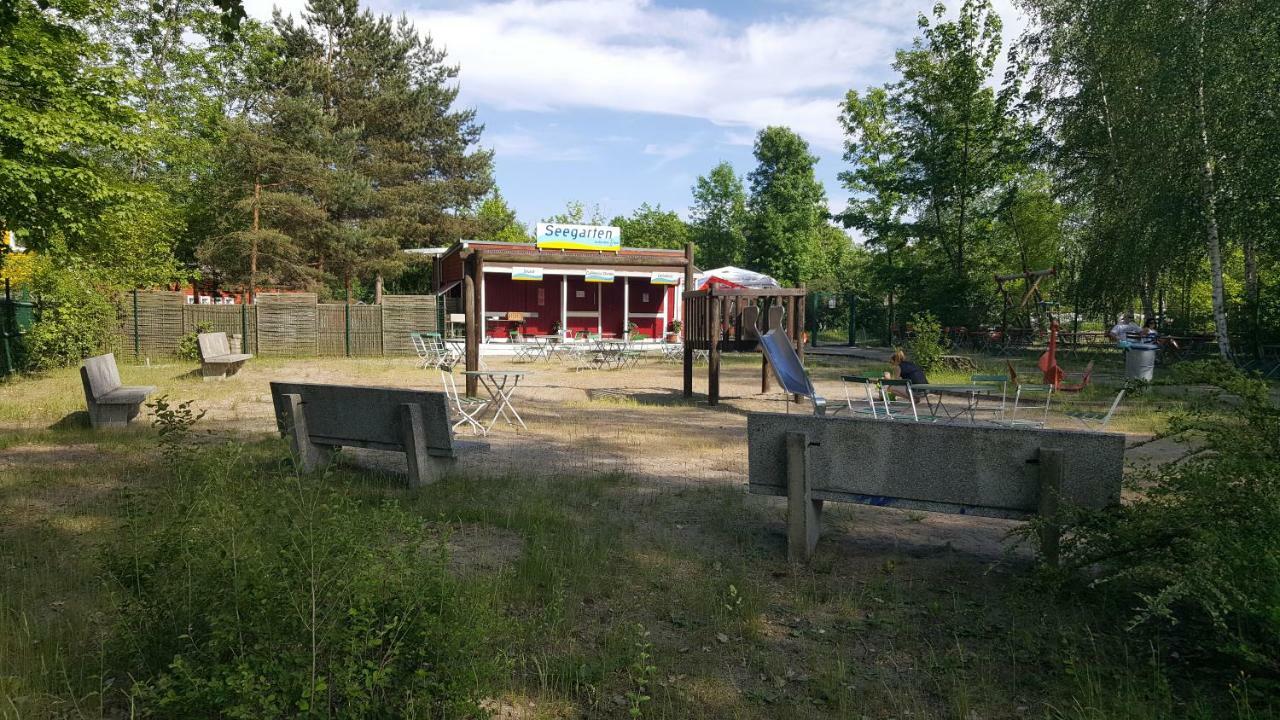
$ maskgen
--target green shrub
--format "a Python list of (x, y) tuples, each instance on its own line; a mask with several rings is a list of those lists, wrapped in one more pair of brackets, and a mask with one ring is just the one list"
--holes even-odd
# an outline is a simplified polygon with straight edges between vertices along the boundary
[(182, 336), (179, 341), (176, 353), (179, 359), (191, 361), (198, 361), (200, 358), (200, 354), (198, 342), (198, 336), (202, 333), (207, 333), (212, 331), (212, 325), (205, 322), (197, 323), (196, 327), (193, 331)]
[[(326, 478), (298, 477), (281, 464), (266, 472), (235, 444), (197, 451), (181, 459), (171, 486), (143, 501), (134, 497), (120, 545), (109, 549), (106, 560), (120, 606), (113, 644), (135, 682), (126, 689), (130, 706), (141, 716), (270, 718), (309, 715), (348, 717), (474, 717), (481, 684), (491, 680), (495, 653), (485, 648), (487, 605), (445, 574), (443, 543), (392, 501), (370, 507), (331, 487)], [(187, 432), (186, 406), (179, 405), (169, 425)]]
[(90, 270), (74, 266), (65, 266), (41, 256), (32, 284), (38, 307), (37, 320), (23, 340), (29, 366), (39, 371), (76, 364), (86, 357), (106, 351), (115, 332), (116, 324), (116, 310), (110, 293)]
[(932, 370), (938, 367), (945, 352), (943, 342), (941, 325), (936, 317), (932, 313), (925, 311), (912, 316), (910, 321), (914, 332), (913, 337), (907, 341), (906, 348), (909, 358), (926, 370)]
[(1229, 415), (1195, 416), (1174, 419), (1170, 429), (1175, 432), (1193, 431), (1207, 441), (1206, 451), (1189, 461), (1132, 477), (1134, 499), (1123, 507), (1103, 513), (1084, 513), (1073, 527), (1063, 550), (1069, 566), (1090, 572), (1095, 586), (1106, 586), (1130, 596), (1135, 612), (1128, 620), (1130, 628), (1173, 631), (1192, 649), (1186, 655), (1213, 656), (1219, 667), (1273, 676), (1280, 671), (1280, 411), (1268, 400), (1266, 384), (1225, 366), (1212, 368), (1215, 383), (1245, 399), (1243, 406)]

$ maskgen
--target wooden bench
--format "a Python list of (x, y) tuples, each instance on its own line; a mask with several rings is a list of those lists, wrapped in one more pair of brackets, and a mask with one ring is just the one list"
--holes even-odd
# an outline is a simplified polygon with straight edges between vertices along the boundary
[(156, 391), (155, 386), (123, 386), (113, 354), (109, 353), (84, 359), (80, 371), (91, 427), (125, 427), (140, 411), (140, 407), (148, 396)]
[(281, 382), (270, 382), (279, 432), (289, 440), (295, 459), (304, 472), (310, 472), (324, 463), (329, 452), (345, 446), (404, 452), (407, 456), (409, 485), (417, 487), (437, 481), (452, 468), (460, 449), (486, 447), (481, 443), (460, 443), (454, 440), (446, 393), (398, 388)]
[(1124, 435), (1108, 433), (1016, 428), (996, 426), (887, 422), (874, 419), (751, 413), (748, 417), (749, 493), (788, 497), (788, 556), (794, 561), (806, 561), (813, 555), (820, 531), (822, 504), (827, 500), (935, 512), (1019, 519), (1046, 516), (1040, 538), (1045, 561), (1057, 563), (1059, 503), (1093, 509), (1119, 504), (1123, 469)]
[(230, 348), (226, 333), (222, 332), (202, 333), (198, 335), (198, 344), (201, 361), (201, 371), (203, 380), (207, 381), (225, 378), (236, 374), (242, 365), (254, 356), (250, 354), (232, 354)]

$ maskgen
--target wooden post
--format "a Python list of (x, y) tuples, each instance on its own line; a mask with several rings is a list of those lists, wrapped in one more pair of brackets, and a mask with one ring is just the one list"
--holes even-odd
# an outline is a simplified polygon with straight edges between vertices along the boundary
[(682, 329), (683, 343), (683, 398), (692, 398), (693, 392), (693, 350), (690, 339), (693, 328), (693, 319), (694, 313), (690, 312), (694, 304), (692, 300), (683, 297), (679, 300), (683, 304), (682, 315), (684, 324)]
[(807, 562), (813, 556), (821, 529), (822, 500), (813, 500), (808, 473), (808, 436), (800, 432), (789, 432), (785, 435), (788, 503), (787, 523), (788, 543), (788, 559), (792, 562)]
[(685, 259), (683, 288), (677, 301), (682, 303), (681, 308), (683, 351), (683, 396), (690, 399), (693, 394), (693, 351), (689, 343), (689, 339), (693, 324), (693, 316), (689, 311), (691, 307), (691, 302), (685, 299), (683, 294), (694, 290), (694, 264), (695, 244), (688, 241), (685, 246)]
[[(805, 350), (804, 333), (807, 332), (806, 319), (806, 309), (808, 296), (807, 292), (797, 298), (797, 326), (796, 347), (797, 353), (802, 365), (803, 365), (805, 357)], [(798, 285), (800, 290), (805, 291), (807, 286), (803, 282)], [(817, 329), (815, 326), (814, 330), (816, 335)]]
[(1039, 467), (1039, 492), (1038, 513), (1042, 524), (1040, 530), (1040, 545), (1044, 562), (1051, 567), (1057, 568), (1059, 561), (1061, 523), (1059, 515), (1061, 485), (1065, 470), (1064, 451), (1056, 448), (1040, 448), (1038, 457)]
[(718, 404), (719, 395), (721, 317), (721, 306), (723, 298), (715, 297), (713, 288), (708, 286), (709, 326), (707, 330), (709, 339), (708, 368), (708, 404), (714, 406)]
[[(767, 356), (761, 346), (759, 349), (761, 356), (761, 393), (764, 394), (770, 392), (770, 370)], [(767, 318), (769, 305), (766, 303), (760, 317), (765, 318), (765, 323), (767, 326)], [(767, 333), (768, 329), (766, 326), (765, 330)]]
[[(464, 269), (464, 292), (465, 352), (465, 367), (467, 371), (474, 371), (478, 370), (479, 349), (478, 344), (479, 339), (477, 289), (477, 284), (475, 280), (475, 253), (466, 259)], [(478, 390), (478, 380), (475, 376), (467, 375), (465, 382), (467, 396), (474, 397)]]

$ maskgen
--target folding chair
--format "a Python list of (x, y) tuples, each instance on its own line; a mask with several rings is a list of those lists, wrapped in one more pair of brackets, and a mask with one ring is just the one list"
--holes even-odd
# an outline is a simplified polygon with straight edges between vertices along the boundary
[(1086, 429), (1099, 431), (1105, 429), (1114, 415), (1127, 389), (1121, 389), (1105, 414), (1087, 411), (1066, 411), (1066, 415), (1079, 421)]
[[(918, 413), (914, 394), (910, 381), (903, 379), (880, 379), (879, 383), (882, 406), (887, 418), (892, 419), (905, 419), (905, 415), (901, 417), (894, 415), (893, 407), (901, 408), (909, 406), (911, 410), (912, 421), (920, 421)], [(906, 395), (906, 399), (897, 398), (891, 399), (889, 396), (891, 392), (897, 392), (889, 388), (900, 388)]]
[(409, 333), (412, 345), (420, 360), (419, 368), (425, 368), (431, 366), (435, 366), (439, 364), (439, 354), (433, 346), (428, 342), (429, 338), (425, 337), (424, 334), (416, 332)]
[[(871, 377), (852, 375), (841, 376), (845, 393), (847, 409), (854, 414), (869, 415), (874, 419), (879, 419), (880, 415), (876, 408), (877, 379)], [(855, 400), (851, 391), (851, 386), (862, 386), (865, 397), (865, 406), (862, 406), (863, 399)]]
[(970, 382), (976, 385), (995, 385), (999, 383), (1001, 390), (1000, 404), (998, 408), (991, 408), (975, 407), (974, 412), (993, 412), (994, 416), (997, 421), (1003, 419), (1006, 408), (1007, 400), (1007, 388), (1010, 381), (1010, 377), (1006, 375), (992, 374), (975, 374), (970, 376)]
[(441, 368), (440, 373), (444, 390), (450, 402), (458, 412), (461, 418), (451, 425), (451, 430), (456, 431), (459, 426), (465, 424), (471, 427), (473, 434), (487, 435), (487, 429), (476, 417), (490, 406), (492, 400), (467, 397), (459, 393), (455, 380), (450, 370)]
[[(1013, 407), (1006, 424), (1012, 427), (1023, 427), (1044, 428), (1047, 423), (1047, 418), (1054, 388), (1050, 385), (1019, 384), (1017, 388)], [(1039, 405), (1021, 405), (1022, 398), (1029, 395), (1034, 398), (1037, 394), (1043, 394), (1044, 400), (1039, 420), (1031, 419), (1018, 419), (1018, 413), (1021, 408), (1032, 412)]]

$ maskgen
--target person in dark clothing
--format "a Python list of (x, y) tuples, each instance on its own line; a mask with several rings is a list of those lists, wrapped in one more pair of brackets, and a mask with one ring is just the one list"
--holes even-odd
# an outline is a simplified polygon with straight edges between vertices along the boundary
[(916, 385), (929, 384), (923, 369), (918, 365), (908, 360), (905, 354), (902, 350), (896, 350), (889, 361), (897, 371), (899, 378), (910, 381), (912, 385)]

